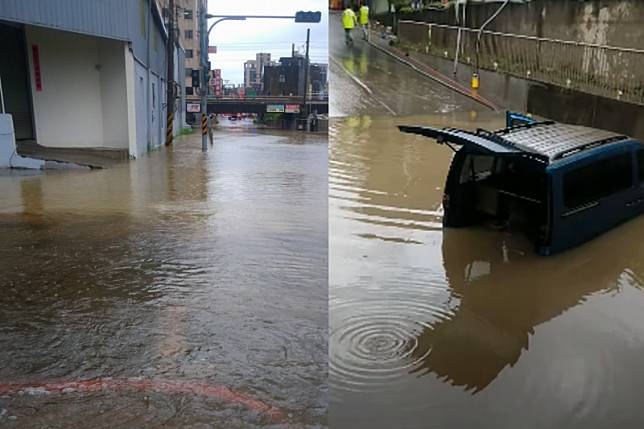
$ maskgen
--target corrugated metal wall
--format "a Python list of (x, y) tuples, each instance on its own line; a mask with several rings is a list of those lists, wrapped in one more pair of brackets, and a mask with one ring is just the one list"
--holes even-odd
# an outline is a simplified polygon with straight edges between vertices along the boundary
[(150, 15), (150, 0), (0, 0), (0, 20), (15, 22), (102, 37), (132, 42), (132, 49), (137, 60), (147, 66), (147, 41), (148, 25), (151, 29), (150, 58), (152, 72), (165, 77), (165, 49), (164, 30), (160, 29), (158, 19), (155, 19), (154, 14)]
[(0, 20), (5, 20), (87, 34), (97, 36), (125, 40), (129, 40), (129, 32), (127, 15), (132, 0), (0, 0)]

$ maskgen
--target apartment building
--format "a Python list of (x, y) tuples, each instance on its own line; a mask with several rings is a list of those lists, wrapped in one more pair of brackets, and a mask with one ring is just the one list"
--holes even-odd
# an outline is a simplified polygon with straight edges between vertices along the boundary
[(265, 66), (266, 67), (276, 65), (277, 63), (271, 60), (271, 53), (257, 53), (255, 60), (249, 60), (244, 63), (244, 87), (248, 89), (252, 89), (258, 92), (262, 91), (264, 78), (263, 80)]
[[(198, 70), (200, 66), (200, 57), (201, 53), (199, 23), (201, 10), (207, 10), (207, 0), (175, 0), (175, 21), (177, 25), (176, 38), (184, 50), (185, 54), (185, 77), (183, 89), (184, 94), (188, 96), (197, 95), (193, 87), (192, 77), (192, 70)], [(162, 9), (162, 13), (166, 26), (170, 15), (169, 4), (169, 0), (157, 0)]]

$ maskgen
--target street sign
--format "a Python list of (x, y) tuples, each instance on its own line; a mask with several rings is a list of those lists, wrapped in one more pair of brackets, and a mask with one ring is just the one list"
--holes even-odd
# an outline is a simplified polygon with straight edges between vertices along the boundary
[(296, 104), (287, 104), (283, 107), (285, 107), (284, 112), (287, 113), (300, 113), (300, 105)]
[(266, 107), (266, 112), (269, 113), (284, 113), (285, 111), (285, 106), (282, 104), (268, 104)]
[(201, 109), (200, 103), (187, 103), (187, 106), (186, 111), (189, 113), (198, 113), (202, 110)]
[(295, 22), (300, 23), (319, 23), (321, 19), (321, 12), (303, 11), (298, 11), (295, 15)]
[(217, 52), (217, 47), (215, 46), (208, 46), (208, 53), (211, 54), (216, 54)]

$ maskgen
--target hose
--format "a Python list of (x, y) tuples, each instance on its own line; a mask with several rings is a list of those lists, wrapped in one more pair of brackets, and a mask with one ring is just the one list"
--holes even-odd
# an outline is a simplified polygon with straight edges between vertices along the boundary
[(494, 20), (509, 2), (511, 0), (505, 0), (504, 2), (494, 14), (484, 22), (480, 28), (479, 27), (477, 38), (475, 50), (475, 62), (476, 72), (478, 75), (479, 69), (479, 59), (480, 43), (482, 32), (487, 25)]

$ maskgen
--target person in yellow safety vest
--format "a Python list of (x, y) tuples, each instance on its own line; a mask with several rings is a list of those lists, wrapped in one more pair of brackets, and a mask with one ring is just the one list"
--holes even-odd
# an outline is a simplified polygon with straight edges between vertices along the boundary
[(351, 36), (351, 32), (357, 23), (357, 19), (355, 14), (353, 10), (349, 6), (343, 11), (342, 18), (342, 23), (344, 28), (345, 34), (345, 42), (348, 46), (353, 44), (353, 40)]
[(364, 40), (368, 40), (369, 15), (369, 8), (366, 3), (363, 3), (359, 10), (359, 23), (360, 23), (362, 27), (363, 35)]

